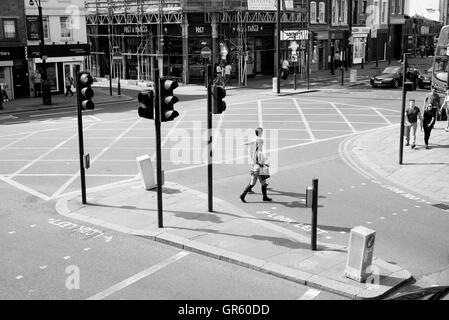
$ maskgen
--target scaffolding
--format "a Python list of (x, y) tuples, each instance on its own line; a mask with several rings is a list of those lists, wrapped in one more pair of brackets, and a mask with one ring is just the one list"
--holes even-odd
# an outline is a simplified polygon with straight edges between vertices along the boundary
[[(98, 76), (100, 71), (98, 66), (100, 61), (112, 61), (113, 52), (119, 52), (125, 57), (133, 61), (133, 73), (136, 80), (143, 81), (152, 80), (152, 71), (156, 66), (156, 58), (160, 59), (163, 54), (160, 42), (163, 35), (160, 25), (175, 24), (185, 27), (187, 23), (188, 14), (203, 12), (205, 24), (214, 21), (221, 25), (228, 24), (236, 27), (238, 29), (236, 43), (232, 43), (238, 50), (238, 78), (239, 84), (246, 84), (247, 71), (245, 62), (248, 58), (247, 37), (246, 24), (274, 24), (276, 20), (276, 11), (260, 11), (248, 10), (248, 0), (85, 0), (86, 14), (86, 23), (88, 30), (88, 37), (95, 46), (92, 51), (92, 60), (96, 62), (93, 71)], [(299, 28), (307, 28), (307, 0), (290, 0), (294, 7), (282, 12), (280, 19), (283, 24), (295, 25)], [(110, 67), (110, 71), (113, 77), (122, 76), (126, 68), (121, 63), (120, 67)], [(219, 33), (220, 40), (231, 40), (225, 34)], [(132, 38), (133, 46), (125, 46), (125, 42)], [(188, 54), (183, 51), (183, 59), (189, 59)], [(183, 62), (183, 70), (186, 67)], [(109, 50), (105, 50), (107, 45)]]

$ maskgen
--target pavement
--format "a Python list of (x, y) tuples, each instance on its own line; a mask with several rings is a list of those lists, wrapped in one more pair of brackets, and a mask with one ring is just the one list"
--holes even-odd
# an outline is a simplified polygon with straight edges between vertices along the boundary
[(405, 138), (403, 146), (403, 164), (399, 165), (399, 138), (400, 130), (399, 125), (385, 130), (359, 136), (350, 143), (349, 150), (352, 158), (369, 173), (379, 176), (404, 189), (414, 193), (418, 193), (426, 198), (431, 199), (434, 204), (444, 210), (449, 210), (449, 163), (448, 159), (449, 135), (444, 129), (447, 125), (447, 121), (437, 121), (429, 139), (429, 149), (425, 149), (423, 132), (421, 132), (418, 125), (416, 144), (414, 150), (409, 146), (405, 146)]
[[(63, 94), (52, 95), (52, 105), (43, 105), (42, 97), (34, 97), (14, 99), (3, 103), (3, 109), (0, 109), (0, 114), (22, 112), (26, 111), (47, 110), (71, 107), (76, 107), (76, 94), (66, 96)], [(112, 96), (110, 96), (108, 91), (103, 89), (97, 88), (99, 89), (94, 90), (95, 95), (93, 98), (95, 105), (99, 105), (124, 101), (129, 101), (135, 98), (123, 94), (119, 96), (114, 92)]]

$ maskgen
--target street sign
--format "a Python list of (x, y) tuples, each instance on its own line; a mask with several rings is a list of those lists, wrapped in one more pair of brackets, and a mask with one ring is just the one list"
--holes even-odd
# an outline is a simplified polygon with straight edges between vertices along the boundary
[(123, 60), (123, 55), (119, 52), (114, 52), (112, 55), (113, 60), (115, 61), (119, 60)]
[(205, 47), (201, 49), (201, 54), (203, 58), (209, 58), (211, 54), (212, 53), (210, 48), (206, 47)]

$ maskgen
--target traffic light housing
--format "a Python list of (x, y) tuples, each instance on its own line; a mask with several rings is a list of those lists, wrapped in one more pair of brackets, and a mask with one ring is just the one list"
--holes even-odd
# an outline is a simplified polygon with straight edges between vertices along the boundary
[(222, 100), (226, 95), (226, 90), (221, 86), (213, 86), (212, 99), (212, 113), (215, 114), (220, 114), (224, 111), (226, 110), (226, 102)]
[(178, 87), (178, 83), (176, 81), (164, 78), (161, 78), (159, 84), (160, 96), (161, 116), (161, 122), (165, 122), (174, 120), (179, 114), (174, 108), (174, 104), (179, 101), (178, 97), (173, 95), (173, 91)]
[(148, 119), (154, 119), (154, 92), (151, 90), (145, 90), (147, 91), (143, 91), (138, 94), (138, 100), (140, 104), (140, 105), (138, 109), (138, 113), (139, 117), (145, 118)]
[(93, 101), (91, 100), (94, 95), (94, 92), (91, 86), (93, 82), (93, 79), (89, 72), (82, 71), (78, 73), (77, 78), (78, 76), (77, 83), (77, 97), (79, 106), (84, 110), (94, 110), (95, 105)]

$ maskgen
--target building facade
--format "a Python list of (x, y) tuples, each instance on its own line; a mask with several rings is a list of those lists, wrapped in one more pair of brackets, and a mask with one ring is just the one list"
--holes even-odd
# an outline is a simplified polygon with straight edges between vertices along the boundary
[[(87, 42), (85, 10), (84, 0), (41, 0), (43, 20), (45, 49), (47, 77), (50, 82), (52, 92), (57, 92), (62, 93), (65, 89), (64, 81), (66, 76), (75, 78), (77, 70), (82, 70), (89, 67), (87, 58), (90, 53), (90, 47)], [(33, 75), (37, 69), (42, 73), (43, 67), (40, 50), (40, 29), (38, 17), (38, 10), (36, 0), (32, 6), (28, 0), (21, 0), (24, 2), (27, 40), (28, 74)], [(30, 93), (33, 89), (32, 82), (32, 75), (30, 78)]]
[(24, 4), (23, 0), (11, 0), (9, 1), (0, 1), (0, 84), (7, 94), (10, 99), (28, 96), (28, 72), (25, 54), (26, 39), (25, 34)]
[[(157, 67), (165, 75), (177, 77), (184, 83), (204, 81), (207, 64), (226, 63), (231, 64), (233, 77), (243, 80), (247, 77), (259, 75), (274, 75), (279, 63), (275, 56), (276, 40), (276, 0), (131, 0), (86, 0), (88, 39), (92, 47), (92, 72), (97, 76), (103, 77), (109, 75), (128, 79), (151, 80), (153, 72)], [(307, 26), (307, 0), (286, 0), (282, 2), (281, 15), (281, 36), (281, 54), (284, 59), (298, 59), (298, 51), (301, 47), (292, 46), (291, 31), (305, 30)]]

